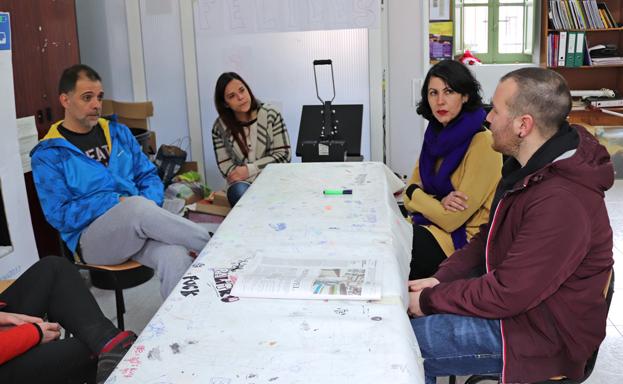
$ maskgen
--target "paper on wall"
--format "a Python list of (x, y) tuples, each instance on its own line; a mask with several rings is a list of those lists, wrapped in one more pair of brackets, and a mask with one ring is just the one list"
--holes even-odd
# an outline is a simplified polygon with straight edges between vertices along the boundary
[(31, 171), (31, 165), (30, 152), (38, 142), (38, 135), (34, 115), (17, 119), (17, 125), (19, 149), (22, 165), (24, 173)]

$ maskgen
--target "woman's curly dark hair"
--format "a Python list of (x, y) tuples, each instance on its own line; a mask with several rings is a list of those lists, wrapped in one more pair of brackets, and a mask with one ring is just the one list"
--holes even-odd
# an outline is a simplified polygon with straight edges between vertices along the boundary
[(426, 76), (421, 91), (421, 99), (417, 106), (416, 112), (429, 121), (436, 120), (432, 112), (432, 110), (428, 102), (428, 87), (431, 77), (436, 77), (441, 79), (446, 83), (448, 87), (462, 95), (467, 95), (468, 99), (462, 108), (468, 111), (472, 111), (482, 107), (481, 86), (471, 72), (465, 65), (453, 60), (444, 60), (431, 67)]

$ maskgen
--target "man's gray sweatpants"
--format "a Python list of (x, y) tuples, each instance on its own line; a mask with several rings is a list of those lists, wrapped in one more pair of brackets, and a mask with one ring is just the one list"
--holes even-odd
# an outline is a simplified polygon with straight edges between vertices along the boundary
[(201, 251), (210, 238), (208, 230), (201, 226), (186, 219), (171, 213), (158, 206), (152, 201), (140, 196), (133, 196), (127, 198), (109, 210), (90, 224), (83, 232), (80, 239), (80, 245), (84, 261), (92, 264), (109, 265), (120, 264), (131, 258), (155, 270), (161, 282), (161, 293), (163, 298), (167, 297), (189, 267), (193, 260), (188, 254), (188, 250)]

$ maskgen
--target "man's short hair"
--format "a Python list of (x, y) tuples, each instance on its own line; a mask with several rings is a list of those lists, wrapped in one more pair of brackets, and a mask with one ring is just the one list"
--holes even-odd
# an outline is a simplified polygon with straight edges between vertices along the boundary
[(566, 119), (571, 109), (571, 95), (566, 81), (560, 74), (548, 69), (536, 67), (530, 67), (512, 71), (501, 78), (500, 82), (510, 79), (514, 80), (517, 86), (516, 94), (507, 102), (510, 112), (514, 116), (525, 114), (531, 115), (543, 135), (547, 137), (553, 136)]
[(59, 95), (64, 93), (68, 93), (74, 90), (77, 82), (82, 75), (92, 81), (101, 81), (100, 75), (92, 68), (86, 65), (82, 64), (77, 64), (65, 69), (62, 74), (60, 79), (58, 89)]

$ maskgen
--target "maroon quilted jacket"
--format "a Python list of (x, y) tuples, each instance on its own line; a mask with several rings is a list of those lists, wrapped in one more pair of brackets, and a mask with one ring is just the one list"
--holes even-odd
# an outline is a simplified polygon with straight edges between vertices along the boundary
[[(496, 210), (489, 231), (485, 225), (468, 245), (446, 260), (435, 275), (441, 284), (424, 290), (420, 298), (420, 306), (425, 314), (448, 313), (494, 319), (500, 319), (503, 344), (503, 383), (534, 382), (560, 375), (575, 378), (582, 377), (585, 363), (604, 338), (607, 312), (603, 292), (613, 263), (612, 250), (612, 233), (604, 201), (604, 192), (613, 185), (614, 173), (607, 151), (584, 128), (575, 126), (580, 138), (577, 149), (572, 156), (554, 161), (515, 184), (502, 198)], [(486, 262), (486, 273), (476, 278), (466, 278), (474, 267), (480, 266)]]

